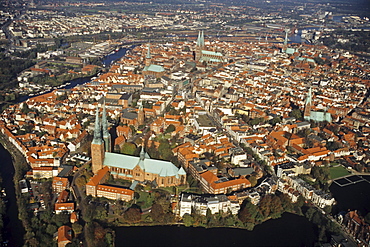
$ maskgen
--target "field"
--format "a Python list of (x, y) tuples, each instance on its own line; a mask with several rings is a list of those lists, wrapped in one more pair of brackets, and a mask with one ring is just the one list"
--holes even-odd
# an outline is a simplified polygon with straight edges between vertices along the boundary
[(330, 178), (333, 179), (334, 179), (345, 176), (350, 174), (351, 173), (347, 171), (343, 166), (339, 165), (340, 166), (330, 167)]

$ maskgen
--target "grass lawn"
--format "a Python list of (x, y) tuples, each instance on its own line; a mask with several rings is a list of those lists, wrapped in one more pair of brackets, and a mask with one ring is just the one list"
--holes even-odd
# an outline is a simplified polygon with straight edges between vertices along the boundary
[(333, 179), (334, 179), (345, 176), (350, 174), (350, 172), (349, 172), (342, 166), (339, 166), (335, 167), (330, 167), (330, 178)]
[(150, 193), (142, 191), (141, 191), (139, 192), (138, 192), (140, 196), (137, 200), (137, 204), (140, 206), (141, 206), (142, 209), (147, 208), (151, 206), (153, 202), (153, 198), (151, 197)]

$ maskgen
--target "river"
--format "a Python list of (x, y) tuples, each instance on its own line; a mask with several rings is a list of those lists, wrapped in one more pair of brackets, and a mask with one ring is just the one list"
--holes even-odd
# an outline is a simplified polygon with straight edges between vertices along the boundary
[[(112, 63), (123, 57), (126, 54), (127, 50), (128, 50), (135, 46), (131, 46), (130, 48), (123, 48), (119, 49), (116, 53), (110, 54), (106, 56), (102, 59), (102, 62), (105, 67), (109, 67)], [(75, 87), (75, 86), (83, 84), (87, 82), (91, 81), (91, 77), (82, 77), (84, 78), (79, 78), (72, 80), (66, 85), (59, 89), (70, 89)], [(52, 91), (56, 89), (56, 88), (51, 90), (34, 96), (30, 96), (26, 95), (19, 98), (18, 103), (20, 103), (25, 101), (30, 98), (39, 96), (40, 95), (52, 92)]]
[(315, 241), (317, 241), (317, 235), (315, 232), (316, 227), (304, 217), (288, 213), (284, 213), (281, 218), (273, 220), (269, 220), (260, 225), (256, 226), (253, 231), (241, 229), (227, 228), (199, 228), (180, 226), (163, 226), (141, 227), (120, 227), (116, 229), (116, 236), (115, 243), (117, 247), (124, 246), (314, 246)]
[(22, 223), (18, 217), (18, 209), (17, 205), (16, 200), (15, 188), (13, 179), (15, 171), (10, 153), (0, 144), (0, 155), (2, 162), (1, 161), (0, 171), (3, 181), (2, 185), (5, 189), (6, 195), (6, 199), (8, 200), (6, 213), (4, 216), (3, 240), (9, 241), (8, 246), (23, 246), (23, 236), (25, 232)]

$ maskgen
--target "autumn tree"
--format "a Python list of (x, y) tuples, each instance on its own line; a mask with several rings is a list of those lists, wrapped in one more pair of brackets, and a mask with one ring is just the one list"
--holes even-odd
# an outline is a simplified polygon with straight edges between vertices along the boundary
[(129, 222), (135, 223), (140, 221), (141, 219), (141, 212), (139, 208), (135, 207), (131, 207), (125, 212), (124, 217), (124, 219)]
[(252, 230), (254, 226), (256, 223), (256, 217), (259, 212), (258, 211), (258, 207), (255, 205), (251, 203), (249, 199), (246, 199), (243, 203), (241, 210), (239, 211), (238, 218), (246, 225), (248, 230)]

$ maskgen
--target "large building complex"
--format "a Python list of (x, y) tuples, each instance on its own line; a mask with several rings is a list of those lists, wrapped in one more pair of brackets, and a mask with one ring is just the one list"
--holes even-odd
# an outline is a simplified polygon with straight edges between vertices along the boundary
[[(186, 182), (186, 173), (183, 168), (178, 168), (172, 163), (167, 161), (151, 159), (147, 153), (142, 149), (139, 157), (114, 153), (109, 152), (107, 144), (105, 146), (106, 139), (103, 135), (104, 141), (101, 133), (105, 133), (108, 131), (100, 128), (100, 123), (99, 110), (97, 107), (94, 134), (94, 138), (91, 145), (92, 165), (92, 169), (95, 175), (102, 168), (107, 167), (112, 175), (115, 177), (130, 180), (135, 180), (141, 182), (151, 182), (160, 187), (173, 186), (183, 184)], [(102, 119), (104, 128), (106, 120), (105, 110), (103, 110)]]

